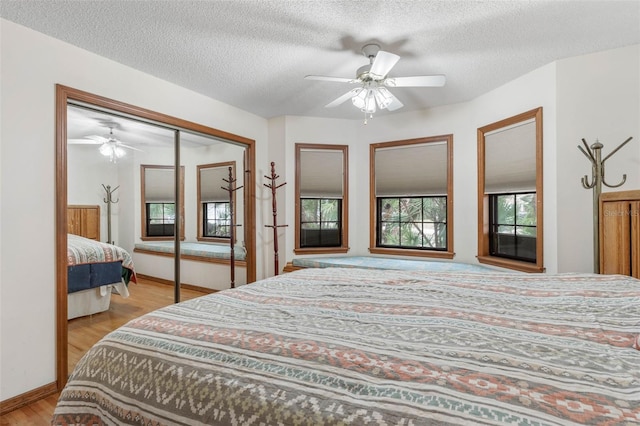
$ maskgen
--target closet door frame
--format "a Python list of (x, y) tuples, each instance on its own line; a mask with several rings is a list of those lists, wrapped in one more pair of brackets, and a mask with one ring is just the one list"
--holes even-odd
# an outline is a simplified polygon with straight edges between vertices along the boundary
[(56, 197), (55, 213), (56, 235), (56, 357), (56, 383), (57, 391), (61, 391), (67, 382), (69, 372), (68, 365), (67, 292), (68, 288), (67, 275), (67, 117), (67, 104), (74, 101), (92, 105), (142, 119), (164, 124), (170, 127), (191, 131), (227, 140), (231, 143), (236, 143), (245, 147), (245, 195), (244, 200), (245, 245), (247, 249), (247, 284), (256, 280), (256, 241), (255, 236), (256, 222), (255, 189), (255, 140), (247, 138), (174, 117), (76, 89), (58, 84), (56, 88), (56, 129), (55, 133), (56, 149)]

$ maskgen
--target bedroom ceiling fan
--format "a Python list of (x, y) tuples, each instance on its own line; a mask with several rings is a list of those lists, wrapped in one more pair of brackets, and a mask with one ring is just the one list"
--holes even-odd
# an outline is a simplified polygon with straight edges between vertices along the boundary
[(369, 59), (369, 64), (358, 68), (355, 79), (314, 75), (307, 75), (304, 79), (327, 81), (343, 83), (357, 84), (360, 86), (351, 90), (324, 106), (328, 108), (335, 107), (350, 99), (355, 106), (365, 113), (364, 124), (367, 124), (367, 116), (371, 119), (378, 108), (393, 111), (404, 106), (386, 87), (443, 87), (446, 79), (444, 75), (433, 75), (398, 77), (389, 77), (388, 74), (400, 58), (398, 55), (380, 50), (380, 46), (376, 44), (367, 44), (362, 49), (363, 55)]
[(117, 159), (124, 157), (126, 154), (125, 148), (142, 152), (142, 150), (123, 143), (113, 135), (113, 126), (107, 126), (109, 129), (109, 134), (104, 136), (94, 135), (87, 136), (81, 139), (72, 139), (68, 141), (71, 144), (100, 144), (99, 151), (104, 156), (109, 157), (110, 162), (117, 162)]

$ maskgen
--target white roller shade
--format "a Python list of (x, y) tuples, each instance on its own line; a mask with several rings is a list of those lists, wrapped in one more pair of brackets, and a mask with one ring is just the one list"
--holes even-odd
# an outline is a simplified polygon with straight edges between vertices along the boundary
[(169, 168), (150, 168), (148, 166), (145, 170), (145, 183), (144, 194), (146, 203), (161, 203), (159, 202), (171, 203), (175, 202), (175, 183), (174, 170)]
[(445, 141), (385, 148), (379, 148), (375, 150), (375, 173), (376, 197), (382, 197), (443, 195), (447, 195), (447, 162), (448, 158), (447, 149), (447, 144)]
[(342, 188), (343, 176), (343, 155), (342, 151), (332, 150), (300, 150), (300, 196), (304, 198), (341, 198), (343, 194)]
[(536, 127), (534, 119), (526, 122), (485, 135), (485, 193), (536, 191)]
[(229, 192), (222, 188), (227, 188), (229, 184), (222, 179), (229, 179), (229, 166), (222, 166), (220, 167), (206, 168), (200, 169), (200, 179), (201, 201), (204, 202), (229, 202)]

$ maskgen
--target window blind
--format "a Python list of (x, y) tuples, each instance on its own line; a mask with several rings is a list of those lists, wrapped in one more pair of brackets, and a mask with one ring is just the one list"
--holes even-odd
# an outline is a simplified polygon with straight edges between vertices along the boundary
[(523, 123), (485, 135), (485, 193), (506, 193), (536, 190), (536, 128), (534, 119)]
[(222, 179), (229, 179), (229, 173), (228, 166), (221, 167), (216, 167), (200, 169), (200, 180), (201, 202), (229, 202), (229, 192), (222, 188), (227, 188), (229, 184)]
[(300, 151), (300, 196), (303, 198), (342, 198), (343, 192), (342, 188), (343, 176), (343, 155), (341, 151), (329, 150), (309, 150), (305, 149)]
[(377, 197), (419, 196), (438, 195), (447, 195), (447, 166), (448, 158), (446, 141), (375, 149), (375, 185)]
[(159, 202), (171, 203), (175, 203), (175, 181), (173, 168), (145, 168), (145, 183), (144, 194), (146, 203), (161, 203)]

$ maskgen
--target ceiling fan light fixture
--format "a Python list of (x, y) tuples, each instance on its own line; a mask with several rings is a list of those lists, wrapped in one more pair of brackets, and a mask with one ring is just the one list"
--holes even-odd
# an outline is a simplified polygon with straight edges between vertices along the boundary
[(360, 88), (357, 92), (351, 99), (354, 106), (362, 110), (366, 105), (366, 99), (368, 91), (363, 87), (364, 88)]
[(378, 87), (375, 93), (375, 98), (378, 105), (382, 109), (386, 109), (393, 101), (392, 95), (386, 88), (382, 87)]
[(103, 156), (109, 157), (110, 162), (116, 162), (120, 158), (124, 157), (126, 153), (122, 147), (118, 146), (116, 142), (112, 141), (107, 141), (100, 146), (99, 151)]
[(368, 89), (367, 92), (365, 101), (365, 105), (362, 111), (371, 114), (375, 113), (377, 108), (376, 99), (376, 95), (377, 91), (373, 89)]

